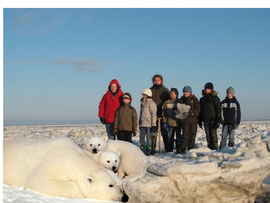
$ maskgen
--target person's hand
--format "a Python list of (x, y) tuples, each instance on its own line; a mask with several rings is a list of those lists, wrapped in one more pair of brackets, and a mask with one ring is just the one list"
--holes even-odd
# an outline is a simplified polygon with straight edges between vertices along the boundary
[(239, 123), (238, 125), (237, 123), (233, 125), (233, 128), (236, 129), (239, 127)]
[(214, 129), (218, 129), (220, 124), (216, 122), (217, 123), (214, 123), (213, 127)]
[(136, 135), (136, 132), (134, 130), (132, 133), (133, 137), (137, 136)]
[(167, 131), (168, 129), (168, 124), (167, 123), (163, 123), (165, 124), (163, 125), (165, 130)]
[(105, 124), (105, 119), (102, 117), (100, 117), (100, 122), (103, 124)]
[(151, 132), (156, 133), (157, 129), (156, 126), (152, 126), (150, 129)]

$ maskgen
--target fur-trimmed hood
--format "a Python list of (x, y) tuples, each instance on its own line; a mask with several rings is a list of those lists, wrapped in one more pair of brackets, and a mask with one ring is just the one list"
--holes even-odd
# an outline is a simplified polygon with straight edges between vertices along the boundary
[[(213, 90), (212, 91), (211, 95), (213, 96), (217, 96), (219, 93), (217, 91)], [(207, 94), (206, 95), (204, 88), (202, 91), (202, 96), (206, 96)]]

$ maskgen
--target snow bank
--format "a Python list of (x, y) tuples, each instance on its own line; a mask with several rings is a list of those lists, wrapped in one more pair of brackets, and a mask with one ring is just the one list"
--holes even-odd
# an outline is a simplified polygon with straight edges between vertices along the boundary
[[(198, 131), (196, 141), (196, 149), (191, 150), (184, 155), (180, 155), (172, 153), (150, 156), (149, 159), (150, 164), (146, 175), (142, 178), (133, 182), (124, 181), (124, 187), (130, 198), (130, 202), (236, 202), (254, 202), (255, 198), (257, 202), (269, 201), (270, 189), (270, 121), (251, 121), (249, 122), (243, 122), (236, 131), (236, 145), (232, 148), (226, 147), (218, 151), (211, 150), (206, 147), (206, 139), (204, 133), (200, 128)], [(44, 137), (58, 137), (63, 136), (68, 137), (81, 146), (85, 135), (106, 136), (104, 125), (78, 125), (76, 126), (10, 126), (4, 128), (4, 139), (11, 139), (18, 137), (28, 139), (38, 139)], [(30, 202), (30, 199), (40, 202), (77, 202), (78, 200), (58, 198), (54, 198), (19, 188), (4, 186), (4, 202)], [(134, 142), (138, 145), (139, 136), (135, 136)], [(87, 202), (93, 200), (80, 200), (80, 202)], [(217, 134), (221, 135), (221, 129), (219, 129)]]

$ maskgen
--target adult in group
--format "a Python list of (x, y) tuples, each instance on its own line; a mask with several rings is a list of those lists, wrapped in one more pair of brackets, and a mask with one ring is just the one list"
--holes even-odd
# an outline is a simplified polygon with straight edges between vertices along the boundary
[(202, 92), (203, 97), (201, 97), (200, 101), (201, 111), (199, 117), (199, 124), (200, 128), (202, 128), (204, 124), (204, 130), (205, 130), (208, 147), (209, 148), (213, 150), (217, 150), (218, 149), (218, 145), (217, 130), (222, 120), (221, 115), (221, 104), (220, 100), (218, 96), (218, 91), (217, 93), (214, 89), (213, 83), (209, 82), (205, 84), (204, 89)]
[(113, 134), (113, 125), (114, 121), (115, 113), (119, 106), (122, 101), (122, 97), (124, 93), (122, 92), (121, 87), (119, 83), (116, 79), (113, 79), (110, 83), (107, 91), (102, 98), (99, 104), (99, 111), (98, 115), (102, 124), (105, 124), (106, 128), (106, 130), (109, 139), (115, 139), (114, 135)]
[(195, 146), (195, 140), (197, 132), (197, 122), (198, 122), (197, 118), (200, 112), (200, 104), (198, 100), (194, 94), (192, 94), (192, 88), (189, 86), (185, 86), (183, 89), (183, 96), (180, 98), (179, 103), (185, 104), (190, 106), (190, 110), (188, 116), (180, 121), (182, 125), (183, 129), (183, 133), (181, 143), (180, 141), (179, 149), (177, 149), (177, 153), (185, 153), (186, 147), (188, 147), (188, 150), (193, 149)]
[[(160, 129), (161, 127), (161, 133), (162, 135), (165, 148), (165, 151), (168, 152), (168, 135), (167, 131), (164, 127), (164, 123), (162, 119), (162, 107), (163, 103), (169, 99), (170, 99), (169, 92), (169, 91), (163, 84), (163, 78), (161, 75), (157, 74), (153, 76), (152, 79), (153, 86), (150, 88), (152, 92), (152, 100), (156, 103), (157, 107), (157, 118), (160, 118), (161, 120)], [(156, 152), (157, 133), (155, 132), (153, 133), (152, 142), (152, 154), (155, 154)], [(157, 122), (157, 128), (158, 126), (158, 120)]]

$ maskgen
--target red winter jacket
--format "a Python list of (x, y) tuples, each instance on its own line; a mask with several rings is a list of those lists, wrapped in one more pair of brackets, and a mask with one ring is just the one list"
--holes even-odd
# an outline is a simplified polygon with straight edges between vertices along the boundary
[(99, 113), (98, 115), (101, 119), (102, 117), (105, 119), (105, 123), (113, 123), (114, 121), (115, 113), (119, 106), (122, 101), (123, 92), (122, 91), (119, 82), (115, 79), (110, 82), (108, 89), (110, 89), (110, 87), (112, 84), (116, 84), (118, 88), (118, 91), (116, 95), (114, 97), (110, 90), (108, 90), (104, 96), (102, 98), (99, 104)]

